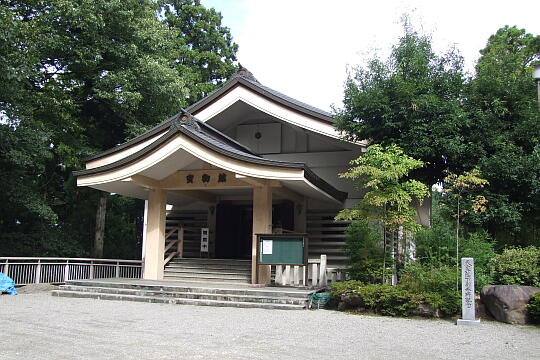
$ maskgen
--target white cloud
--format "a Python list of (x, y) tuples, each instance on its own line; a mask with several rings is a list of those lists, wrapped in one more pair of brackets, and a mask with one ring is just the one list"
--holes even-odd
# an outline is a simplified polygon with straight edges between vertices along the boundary
[[(230, 1), (221, 2), (208, 0), (206, 6), (213, 6), (224, 14), (224, 24), (231, 26), (234, 38), (240, 47), (238, 58), (262, 83), (297, 99), (327, 110), (332, 103), (341, 104), (347, 66), (360, 64), (378, 51), (385, 55), (401, 33), (400, 17), (404, 13), (410, 13), (415, 26), (422, 26), (425, 33), (432, 33), (435, 50), (442, 53), (454, 44), (465, 57), (468, 69), (472, 69), (480, 49), (484, 47), (489, 36), (504, 25), (515, 25), (535, 34), (540, 33), (540, 23), (537, 18), (540, 8), (536, 1), (476, 1), (455, 0), (451, 2), (414, 0), (406, 1), (393, 0), (365, 1), (280, 0), (268, 1), (242, 0), (231, 5)], [(228, 23), (227, 7), (234, 8), (234, 20)]]

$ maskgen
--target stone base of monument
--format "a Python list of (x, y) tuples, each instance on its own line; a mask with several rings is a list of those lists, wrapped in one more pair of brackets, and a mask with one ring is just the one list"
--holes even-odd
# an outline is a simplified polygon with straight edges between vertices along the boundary
[(457, 319), (456, 324), (457, 325), (462, 325), (475, 326), (480, 325), (480, 320), (473, 320)]

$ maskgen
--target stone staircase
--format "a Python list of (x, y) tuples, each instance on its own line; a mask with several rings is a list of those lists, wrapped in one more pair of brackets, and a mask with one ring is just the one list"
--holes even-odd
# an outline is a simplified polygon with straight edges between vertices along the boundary
[(52, 292), (52, 296), (101, 299), (106, 300), (115, 300), (173, 304), (251, 308), (294, 310), (307, 309), (309, 302), (309, 298), (313, 291), (293, 288), (275, 288), (271, 287), (253, 288), (246, 284), (213, 284), (206, 282), (185, 284), (178, 281), (157, 281), (125, 279), (117, 279), (87, 280), (69, 280), (57, 290)]
[(247, 260), (211, 259), (183, 259), (175, 258), (169, 262), (165, 268), (165, 273), (164, 278), (167, 280), (173, 280), (182, 281), (183, 283), (194, 282), (200, 283), (201, 282), (225, 284), (248, 284), (251, 280), (251, 261)]

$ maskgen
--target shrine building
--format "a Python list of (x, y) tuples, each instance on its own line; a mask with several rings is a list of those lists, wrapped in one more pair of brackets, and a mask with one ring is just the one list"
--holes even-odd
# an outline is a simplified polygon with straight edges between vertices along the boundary
[[(338, 174), (347, 170), (350, 162), (366, 151), (366, 142), (346, 142), (335, 128), (331, 114), (291, 98), (259, 83), (249, 71), (243, 67), (219, 89), (150, 130), (122, 144), (87, 159), (84, 170), (76, 171), (77, 185), (146, 200), (143, 252), (144, 279), (163, 280), (166, 264), (175, 257), (251, 260), (251, 283), (269, 283), (271, 275), (265, 266), (256, 269), (256, 234), (270, 234), (277, 228), (286, 232), (307, 233), (309, 237), (308, 257), (316, 257), (326, 253), (329, 266), (345, 266), (346, 258), (342, 252), (346, 222), (337, 222), (332, 219), (343, 208), (353, 206), (362, 196), (350, 180), (339, 178)], [(166, 240), (175, 228), (179, 229), (176, 246), (168, 246)], [(207, 243), (201, 248), (200, 229), (208, 229)]]

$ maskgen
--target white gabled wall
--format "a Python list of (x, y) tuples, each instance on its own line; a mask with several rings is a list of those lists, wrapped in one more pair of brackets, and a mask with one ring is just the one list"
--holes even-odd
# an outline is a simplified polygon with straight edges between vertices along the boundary
[(340, 134), (331, 124), (324, 122), (290, 109), (280, 104), (274, 102), (242, 86), (238, 86), (203, 109), (193, 114), (200, 120), (204, 122), (210, 121), (214, 117), (218, 115), (239, 101), (241, 101), (279, 120), (322, 135), (337, 139), (340, 139)]

